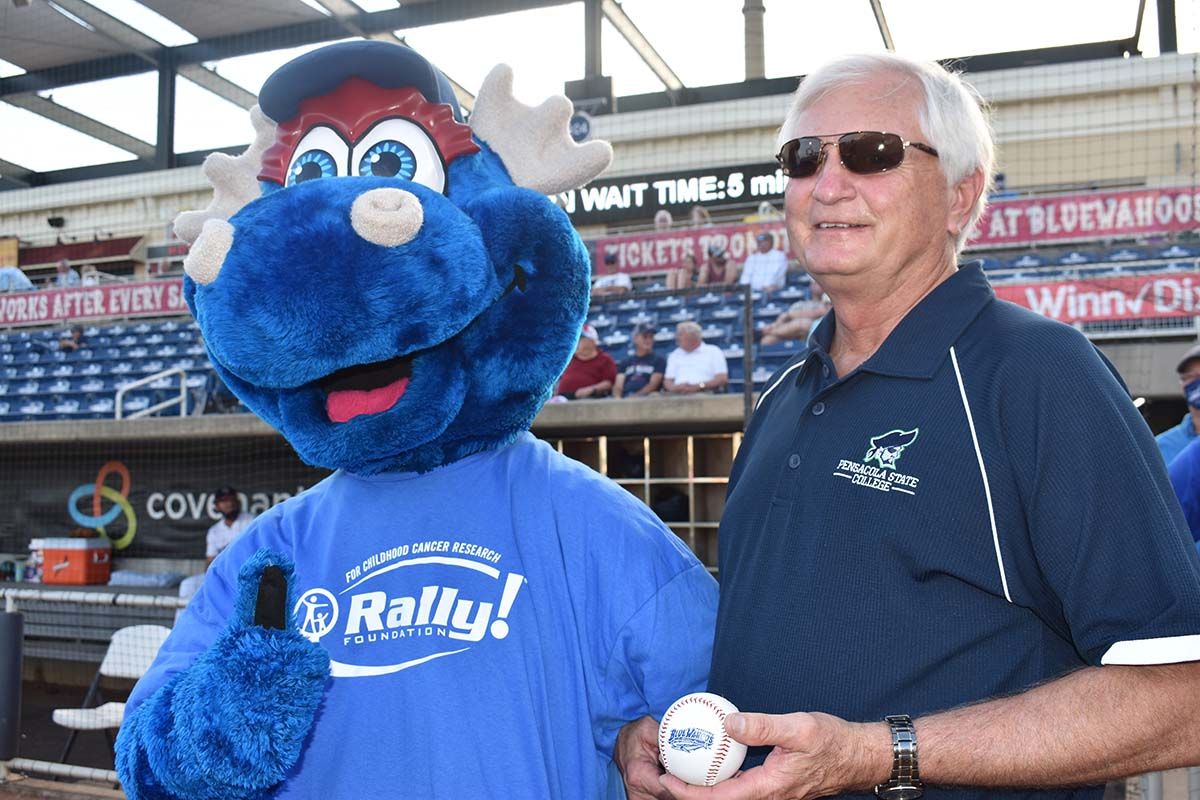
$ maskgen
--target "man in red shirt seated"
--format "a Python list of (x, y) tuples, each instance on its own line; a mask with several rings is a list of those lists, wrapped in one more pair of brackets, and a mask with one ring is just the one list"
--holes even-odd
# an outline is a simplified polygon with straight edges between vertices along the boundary
[(595, 328), (589, 324), (584, 326), (574, 355), (560, 378), (556, 393), (568, 399), (580, 399), (606, 396), (611, 390), (617, 374), (617, 368), (613, 359), (599, 347), (599, 337)]

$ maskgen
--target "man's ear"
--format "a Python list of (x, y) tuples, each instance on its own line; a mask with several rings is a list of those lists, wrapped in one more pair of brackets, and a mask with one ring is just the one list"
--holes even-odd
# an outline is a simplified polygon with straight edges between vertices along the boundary
[(986, 181), (982, 169), (976, 169), (957, 183), (952, 189), (951, 203), (947, 219), (947, 230), (953, 237), (957, 237), (969, 222), (972, 210), (983, 191)]

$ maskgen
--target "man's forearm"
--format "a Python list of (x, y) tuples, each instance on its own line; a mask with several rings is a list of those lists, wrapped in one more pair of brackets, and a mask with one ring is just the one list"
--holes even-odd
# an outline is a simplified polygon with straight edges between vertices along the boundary
[(1023, 693), (916, 719), (921, 777), (929, 784), (989, 786), (1055, 786), (1095, 784), (1114, 778), (1200, 763), (1200, 662), (1170, 665), (1087, 668)]

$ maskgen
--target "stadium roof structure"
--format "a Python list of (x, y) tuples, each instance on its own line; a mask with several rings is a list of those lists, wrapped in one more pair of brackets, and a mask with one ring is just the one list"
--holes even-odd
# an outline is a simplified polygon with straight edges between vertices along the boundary
[[(0, 189), (12, 189), (197, 164), (214, 148), (176, 153), (176, 101), (180, 77), (236, 107), (247, 109), (256, 102), (256, 93), (214, 67), (232, 59), (358, 37), (404, 42), (426, 29), (478, 23), (496, 15), (544, 12), (570, 5), (582, 13), (582, 25), (571, 29), (583, 69), (581, 79), (564, 81), (567, 95), (591, 113), (643, 110), (792, 91), (797, 74), (769, 78), (763, 65), (764, 39), (791, 34), (762, 24), (799, 12), (782, 0), (594, 0), (404, 0), (252, 0), (0, 0), (0, 104), (18, 108), (115, 149), (111, 163), (90, 163), (62, 170), (21, 164), (22, 148), (0, 150)], [(987, 54), (949, 53), (969, 71), (1136, 55), (1148, 6), (1156, 14), (1160, 51), (1176, 50), (1176, 0), (1113, 0), (1127, 16), (1121, 38)], [(157, 75), (157, 98), (153, 138), (129, 132), (112, 119), (105, 122), (53, 98), (53, 91), (102, 80)], [(724, 75), (689, 85), (671, 65), (682, 58), (678, 43), (668, 53), (666, 31), (694, 28), (699, 14), (722, 7), (725, 38), (710, 53), (738, 50), (728, 42), (729, 25), (745, 20), (745, 70), (732, 63)], [(788, 3), (822, 8), (821, 25), (843, 25), (835, 15), (855, 12), (863, 49), (895, 49), (893, 30), (899, 17), (911, 14), (911, 4), (893, 0), (857, 0), (847, 3)], [(612, 77), (603, 67), (602, 31), (615, 32), (651, 90), (614, 98)], [(558, 32), (537, 26), (529, 30), (529, 41), (508, 42), (509, 47), (529, 48)], [(152, 35), (142, 16), (146, 14), (174, 29), (173, 38)], [(467, 87), (454, 84), (462, 105), (469, 110), (473, 97)], [(676, 17), (664, 23), (660, 18), (665, 9)], [(692, 42), (693, 47), (711, 48), (714, 43)], [(928, 0), (929, 8), (949, 0)]]

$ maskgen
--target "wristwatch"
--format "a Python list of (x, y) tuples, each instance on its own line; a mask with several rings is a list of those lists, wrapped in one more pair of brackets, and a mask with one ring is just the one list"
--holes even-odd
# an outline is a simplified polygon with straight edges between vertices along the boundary
[(890, 729), (892, 742), (893, 764), (889, 781), (875, 787), (876, 796), (885, 800), (914, 800), (923, 796), (923, 784), (919, 778), (916, 734), (911, 717), (907, 715), (894, 715), (884, 718)]

